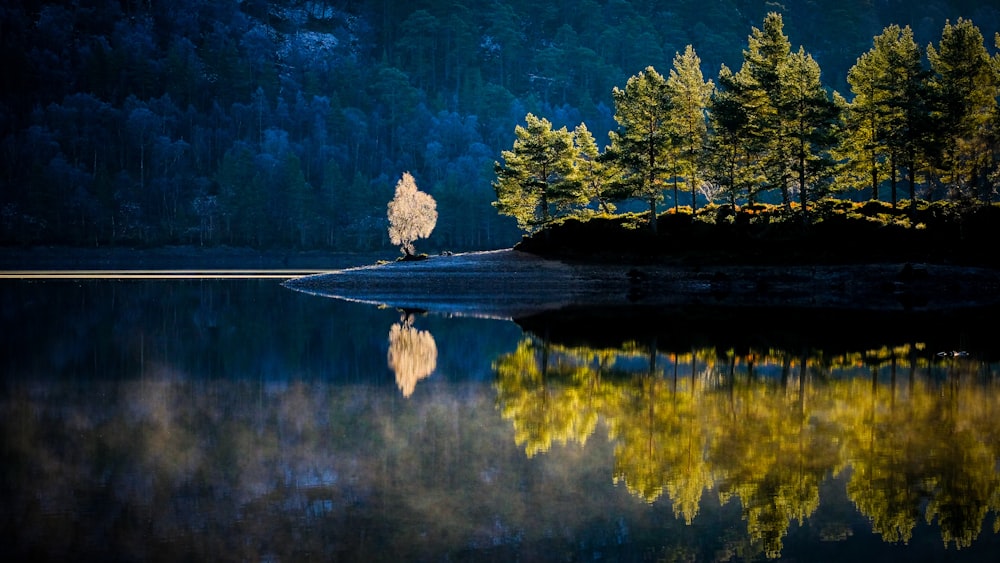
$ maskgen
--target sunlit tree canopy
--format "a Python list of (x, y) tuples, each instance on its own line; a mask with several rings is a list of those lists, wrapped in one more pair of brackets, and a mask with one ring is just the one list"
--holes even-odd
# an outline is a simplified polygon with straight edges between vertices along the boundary
[(438, 216), (434, 198), (428, 194), (419, 190), (412, 175), (407, 171), (396, 185), (395, 196), (388, 204), (388, 209), (387, 213), (389, 225), (388, 230), (391, 243), (401, 245), (401, 252), (408, 256), (414, 254), (414, 243), (417, 239), (429, 237), (436, 224)]

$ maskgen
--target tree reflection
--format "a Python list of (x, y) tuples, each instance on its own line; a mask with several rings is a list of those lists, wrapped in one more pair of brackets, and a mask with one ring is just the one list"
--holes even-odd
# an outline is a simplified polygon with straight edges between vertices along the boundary
[(921, 385), (920, 390), (911, 388), (909, 393), (897, 388), (897, 379), (893, 375), (890, 386), (880, 385), (877, 367), (872, 366), (870, 380), (859, 377), (847, 386), (844, 406), (838, 414), (847, 430), (845, 437), (846, 447), (853, 453), (851, 461), (853, 472), (847, 487), (849, 497), (863, 514), (870, 519), (873, 531), (882, 536), (885, 541), (908, 543), (920, 514), (919, 504), (927, 491), (921, 477), (927, 473), (926, 459), (917, 453), (923, 448), (922, 437), (933, 436), (932, 401), (910, 400), (914, 397), (927, 398), (932, 396), (921, 381), (910, 381), (914, 385)]
[(986, 439), (986, 435), (996, 436), (999, 400), (992, 396), (990, 403), (984, 403), (974, 387), (962, 384), (974, 376), (976, 367), (968, 361), (948, 359), (946, 363), (948, 371), (946, 384), (942, 386), (933, 416), (938, 420), (936, 440), (926, 445), (929, 455), (929, 471), (937, 485), (927, 507), (925, 517), (928, 522), (936, 520), (942, 531), (942, 538), (946, 545), (953, 541), (958, 549), (970, 546), (982, 527), (988, 513), (1000, 510), (1000, 476), (997, 472), (998, 450), (996, 441)]
[[(630, 492), (652, 504), (665, 490), (672, 501), (675, 516), (683, 517), (689, 525), (698, 513), (702, 493), (713, 485), (705, 457), (707, 435), (697, 412), (694, 399), (697, 381), (694, 377), (678, 381), (678, 363), (674, 357), (674, 369), (670, 380), (665, 379), (653, 360), (647, 373), (629, 379), (615, 397), (620, 402), (614, 405), (610, 423), (610, 435), (616, 442), (615, 481), (625, 483)], [(650, 353), (650, 357), (655, 359), (655, 353)]]
[(500, 358), (493, 366), (498, 376), (496, 388), (502, 416), (514, 423), (515, 441), (531, 457), (540, 452), (548, 451), (554, 442), (563, 445), (573, 442), (583, 445), (595, 430), (598, 414), (595, 407), (600, 401), (602, 387), (600, 373), (610, 367), (595, 351), (596, 367), (589, 356), (575, 356), (563, 354), (552, 355), (548, 346), (540, 345), (533, 339), (527, 338), (519, 343), (515, 351)]
[(726, 387), (711, 395), (715, 400), (707, 400), (706, 408), (721, 409), (714, 418), (716, 436), (709, 454), (719, 480), (720, 498), (724, 501), (734, 497), (739, 498), (751, 539), (759, 543), (768, 556), (775, 557), (780, 554), (783, 538), (791, 521), (802, 523), (819, 507), (819, 486), (825, 475), (839, 465), (840, 453), (836, 443), (836, 428), (828, 423), (823, 413), (826, 398), (817, 386), (809, 385), (810, 368), (806, 358), (780, 354), (758, 358), (755, 354), (748, 354), (746, 363), (760, 369), (772, 364), (780, 368), (780, 380), (757, 380), (748, 368), (742, 378), (732, 369)]
[(435, 341), (430, 332), (419, 330), (413, 327), (413, 315), (404, 313), (400, 323), (396, 323), (391, 326), (388, 337), (389, 345), (387, 359), (389, 368), (395, 373), (396, 383), (403, 396), (407, 398), (411, 396), (415, 389), (417, 382), (430, 376), (436, 368), (437, 360), (437, 349)]
[(585, 442), (601, 419), (606, 422), (615, 457), (613, 480), (649, 504), (666, 495), (676, 515), (690, 525), (697, 516), (706, 491), (716, 490), (720, 501), (738, 500), (752, 545), (770, 557), (778, 557), (791, 522), (805, 523), (820, 507), (820, 487), (826, 478), (848, 471), (847, 496), (886, 542), (908, 542), (920, 517), (938, 526), (944, 545), (962, 548), (972, 544), (990, 513), (1000, 513), (1000, 396), (991, 371), (985, 378), (980, 364), (968, 358), (938, 357), (919, 344), (835, 354), (773, 350), (698, 350), (683, 354), (659, 352), (655, 346), (628, 345), (618, 350), (569, 347), (526, 337), (515, 352), (501, 357), (494, 363), (500, 413), (514, 425), (516, 442), (530, 456), (547, 450), (555, 442)]

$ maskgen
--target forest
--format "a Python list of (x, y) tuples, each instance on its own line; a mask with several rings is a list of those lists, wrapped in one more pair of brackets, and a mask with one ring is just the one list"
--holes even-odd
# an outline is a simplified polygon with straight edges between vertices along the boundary
[[(415, 2), (320, 0), (139, 2), (129, 0), (26, 2), (0, 8), (0, 51), (7, 79), (0, 84), (0, 245), (157, 246), (166, 244), (345, 251), (388, 249), (386, 205), (405, 171), (437, 201), (440, 219), (426, 246), (430, 251), (510, 247), (519, 237), (518, 222), (503, 213), (497, 166), (529, 114), (556, 131), (586, 123), (594, 146), (635, 153), (621, 106), (646, 77), (668, 78), (678, 59), (713, 83), (698, 129), (705, 128), (704, 146), (686, 147), (688, 156), (729, 154), (729, 166), (740, 173), (724, 176), (725, 160), (691, 168), (692, 157), (657, 161), (656, 179), (643, 188), (642, 174), (619, 174), (607, 201), (704, 205), (714, 200), (782, 203), (840, 191), (845, 199), (970, 198), (987, 202), (993, 196), (997, 81), (994, 36), (1000, 30), (1000, 5), (969, 0), (499, 0), (488, 5), (463, 1), (420, 0)], [(785, 113), (739, 124), (741, 106), (777, 95), (751, 86), (767, 83), (767, 61), (751, 61), (754, 41), (786, 44), (807, 91), (829, 113), (816, 129), (792, 130)], [(886, 53), (918, 58), (905, 93), (920, 104), (901, 106), (877, 97), (898, 89), (864, 77), (878, 71), (880, 36)], [(973, 68), (948, 68), (950, 57), (972, 55)], [(794, 154), (774, 151), (776, 142), (791, 151), (793, 138), (809, 148)], [(972, 71), (976, 79), (966, 92), (959, 89)]]

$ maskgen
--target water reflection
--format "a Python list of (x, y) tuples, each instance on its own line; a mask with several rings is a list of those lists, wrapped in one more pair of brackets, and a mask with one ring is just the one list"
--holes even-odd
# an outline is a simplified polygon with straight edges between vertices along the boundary
[(421, 380), (430, 376), (437, 367), (437, 348), (435, 340), (429, 331), (419, 330), (413, 327), (414, 315), (410, 313), (404, 312), (401, 317), (401, 321), (391, 326), (388, 337), (389, 346), (387, 360), (389, 368), (394, 372), (397, 385), (403, 396), (409, 398), (412, 394), (417, 383)]
[(995, 534), (1000, 503), (1000, 390), (995, 367), (965, 357), (937, 356), (921, 343), (830, 355), (822, 353), (702, 348), (683, 353), (664, 352), (651, 345), (631, 344), (618, 348), (566, 347), (530, 335), (494, 363), (500, 414), (513, 425), (515, 442), (530, 458), (557, 445), (588, 443), (602, 420), (615, 453), (612, 479), (649, 504), (666, 496), (676, 516), (691, 525), (711, 495), (721, 503), (738, 501), (750, 540), (769, 557), (780, 556), (790, 524), (803, 525), (817, 511), (824, 481), (844, 475), (848, 497), (884, 541), (908, 543), (919, 520), (937, 525), (943, 544), (965, 549), (978, 537), (989, 515)]
[[(328, 560), (347, 561), (452, 560), (754, 560), (776, 555), (797, 560), (993, 559), (998, 547), (998, 445), (997, 364), (978, 343), (996, 337), (901, 339), (902, 331), (807, 343), (800, 329), (788, 340), (762, 330), (744, 330), (750, 340), (712, 331), (713, 319), (700, 324), (670, 318), (567, 320), (573, 339), (554, 328), (526, 332), (511, 322), (410, 315), (287, 291), (272, 281), (7, 282), (2, 282), (0, 415), (0, 527), (15, 537), (0, 544), (0, 560)], [(969, 350), (966, 356), (937, 356), (941, 350)]]

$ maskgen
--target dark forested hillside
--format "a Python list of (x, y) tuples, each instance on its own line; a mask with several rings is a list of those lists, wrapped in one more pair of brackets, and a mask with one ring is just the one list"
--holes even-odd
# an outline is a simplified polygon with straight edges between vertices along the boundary
[(0, 244), (139, 245), (185, 244), (356, 250), (387, 247), (386, 205), (402, 172), (412, 171), (418, 185), (438, 201), (439, 224), (425, 247), (452, 250), (508, 246), (518, 238), (514, 221), (496, 214), (493, 165), (528, 112), (546, 116), (557, 128), (586, 122), (602, 147), (615, 126), (611, 90), (649, 65), (665, 70), (688, 43), (698, 51), (705, 76), (715, 78), (722, 64), (738, 68), (750, 32), (770, 11), (782, 12), (791, 44), (807, 48), (822, 68), (825, 86), (847, 93), (847, 72), (887, 24), (910, 25), (920, 46), (939, 40), (946, 19), (969, 18), (981, 29), (990, 49), (1000, 24), (1000, 3), (969, 0), (790, 0), (781, 4), (759, 0), (554, 0), (443, 1), (345, 0), (174, 0), (170, 2), (69, 0), (49, 2), (22, 2), (0, 7), (0, 55), (4, 76), (0, 88)]

